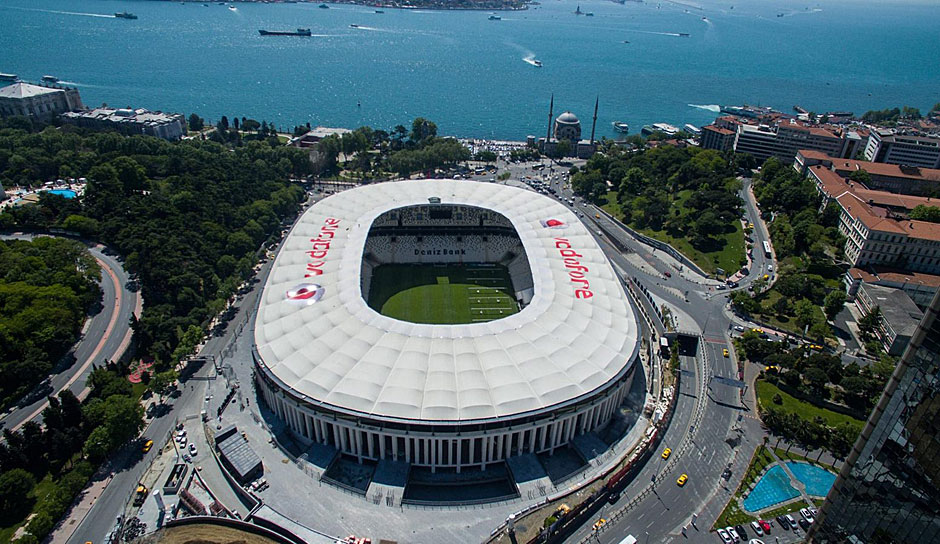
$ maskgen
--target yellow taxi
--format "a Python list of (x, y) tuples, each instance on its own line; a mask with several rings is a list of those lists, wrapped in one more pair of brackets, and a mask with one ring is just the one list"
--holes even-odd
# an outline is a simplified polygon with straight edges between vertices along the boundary
[(662, 457), (664, 460), (668, 459), (671, 454), (671, 449), (667, 447), (664, 450), (662, 453)]
[(751, 331), (756, 333), (758, 334), (762, 334), (765, 332), (760, 328), (752, 328)]
[(680, 488), (681, 487), (685, 485), (688, 479), (688, 475), (684, 473), (682, 474), (681, 474), (677, 480), (677, 484)]
[(142, 452), (145, 453), (149, 452), (153, 445), (153, 440), (147, 440), (143, 446), (142, 448)]
[(754, 228), (754, 224), (753, 222), (749, 222), (747, 228), (752, 229)]
[(762, 276), (763, 280), (769, 280), (769, 275), (765, 274)]
[(725, 357), (729, 357), (729, 351), (726, 347), (724, 350), (723, 348), (723, 356)]
[(606, 519), (602, 518), (600, 518), (594, 523), (592, 528), (595, 532), (599, 530), (599, 528), (605, 524), (606, 524)]

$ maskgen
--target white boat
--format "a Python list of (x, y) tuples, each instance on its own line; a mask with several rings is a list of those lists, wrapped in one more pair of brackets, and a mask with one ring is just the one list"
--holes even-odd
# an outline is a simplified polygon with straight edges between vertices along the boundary
[(60, 81), (57, 77), (49, 75), (45, 75), (40, 79), (44, 82), (49, 83), (56, 83)]
[(0, 82), (6, 82), (13, 83), (17, 81), (19, 77), (15, 74), (0, 73)]
[(613, 121), (612, 124), (613, 128), (618, 132), (625, 134), (629, 132), (629, 126), (627, 122)]

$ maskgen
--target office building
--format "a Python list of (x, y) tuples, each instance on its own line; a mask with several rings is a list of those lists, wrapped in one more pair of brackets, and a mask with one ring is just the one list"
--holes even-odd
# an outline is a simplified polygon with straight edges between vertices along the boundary
[(856, 543), (935, 543), (940, 536), (940, 395), (940, 294), (933, 300), (852, 450), (807, 536), (808, 541), (815, 544)]
[(898, 134), (885, 130), (872, 130), (869, 136), (865, 150), (865, 159), (869, 161), (936, 169), (940, 168), (940, 138), (936, 137)]
[(857, 293), (855, 300), (856, 307), (864, 315), (870, 313), (874, 308), (878, 307), (879, 317), (875, 332), (887, 353), (893, 356), (900, 356), (908, 344), (917, 325), (923, 317), (923, 313), (903, 290), (871, 284), (863, 283)]
[(737, 125), (734, 146), (735, 152), (751, 154), (761, 161), (771, 157), (776, 157), (786, 162), (792, 161), (799, 150), (804, 149), (824, 152), (831, 156), (840, 157), (844, 156), (846, 141), (841, 132), (838, 134), (827, 128), (802, 124), (794, 120), (779, 120), (775, 125), (757, 125), (741, 124)]

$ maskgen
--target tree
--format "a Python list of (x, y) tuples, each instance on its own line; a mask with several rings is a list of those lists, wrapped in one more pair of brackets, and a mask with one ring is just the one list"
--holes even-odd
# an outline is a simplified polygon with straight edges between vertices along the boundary
[(940, 223), (940, 207), (936, 206), (929, 206), (922, 204), (916, 206), (909, 214), (910, 219), (925, 221), (933, 223)]
[(229, 122), (227, 116), (223, 115), (221, 118), (219, 122), (219, 128), (224, 131), (227, 131), (229, 127)]
[(35, 486), (36, 482), (32, 474), (21, 468), (15, 468), (0, 474), (0, 510), (5, 512), (10, 511), (19, 510), (25, 498), (28, 494)]
[(826, 385), (828, 382), (828, 377), (825, 371), (816, 367), (807, 368), (803, 375), (811, 389), (812, 394), (821, 397), (825, 396), (826, 390)]
[(823, 305), (826, 318), (830, 321), (834, 319), (843, 308), (846, 298), (845, 292), (840, 289), (832, 290), (825, 296)]
[(164, 395), (170, 391), (178, 378), (178, 372), (172, 369), (155, 374), (151, 380), (150, 387), (152, 390), (160, 396), (161, 402)]
[(572, 145), (571, 141), (566, 139), (562, 139), (557, 142), (555, 148), (555, 157), (566, 157), (571, 153), (572, 149)]
[(804, 298), (802, 298), (794, 304), (794, 311), (797, 322), (802, 329), (810, 326), (816, 322), (816, 306), (810, 301)]
[(412, 130), (409, 137), (413, 143), (418, 143), (423, 141), (426, 139), (435, 137), (437, 134), (437, 125), (433, 122), (422, 117), (419, 117), (414, 119), (412, 126)]
[(188, 122), (190, 131), (197, 132), (203, 130), (204, 126), (204, 120), (194, 112), (189, 117)]

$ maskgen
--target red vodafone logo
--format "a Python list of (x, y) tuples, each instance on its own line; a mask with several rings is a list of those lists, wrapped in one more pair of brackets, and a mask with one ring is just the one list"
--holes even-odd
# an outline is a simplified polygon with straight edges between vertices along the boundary
[(307, 283), (298, 285), (287, 291), (286, 296), (287, 301), (299, 305), (312, 305), (321, 299), (325, 291), (324, 287), (317, 284)]
[(564, 228), (567, 224), (562, 221), (557, 219), (551, 218), (552, 219), (541, 220), (540, 222), (544, 228)]

